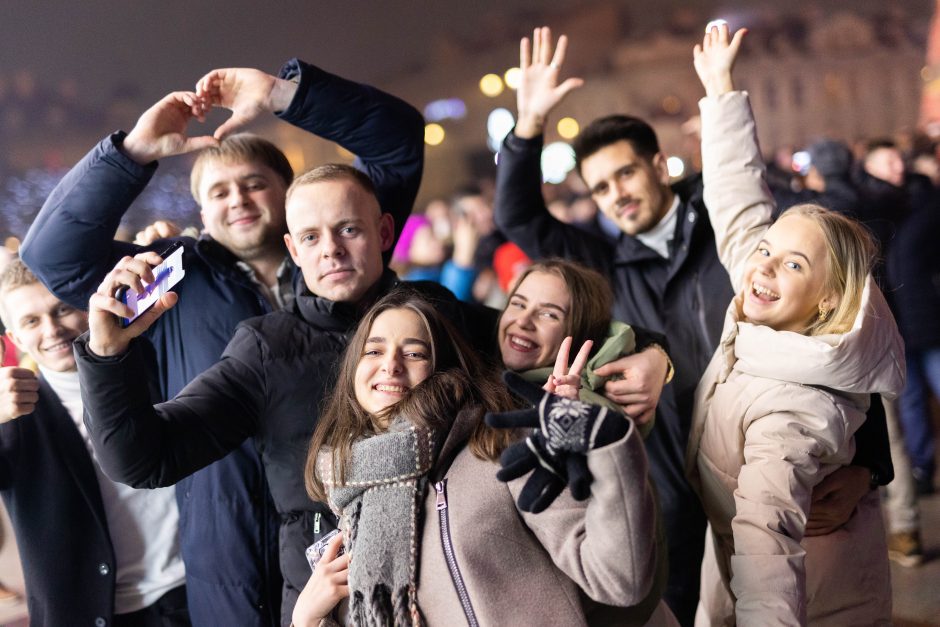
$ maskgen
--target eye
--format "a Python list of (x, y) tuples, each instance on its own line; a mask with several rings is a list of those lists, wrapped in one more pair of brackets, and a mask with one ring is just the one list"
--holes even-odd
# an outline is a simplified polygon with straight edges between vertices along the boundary
[(520, 300), (514, 299), (510, 301), (509, 305), (510, 307), (514, 307), (520, 309), (524, 309), (525, 307), (525, 303)]
[(364, 357), (373, 357), (381, 355), (381, 351), (376, 348), (369, 348), (365, 349), (362, 355)]
[(556, 311), (552, 310), (543, 310), (538, 313), (540, 317), (556, 321), (560, 320), (560, 315)]
[(423, 361), (428, 359), (428, 355), (424, 352), (415, 350), (416, 351), (405, 351), (405, 357), (411, 360)]
[(602, 183), (597, 185), (592, 191), (592, 195), (596, 196), (600, 196), (606, 193), (608, 189), (608, 185), (606, 183)]
[(35, 327), (38, 323), (38, 318), (30, 317), (32, 318), (28, 318), (21, 322), (21, 326), (24, 328), (31, 328)]
[(217, 200), (223, 199), (226, 195), (228, 193), (224, 190), (219, 190), (212, 192), (210, 195), (210, 199)]
[(72, 313), (75, 310), (71, 307), (63, 304), (59, 306), (56, 310), (56, 315), (60, 317), (64, 317)]
[(802, 269), (802, 265), (797, 262), (793, 261), (787, 261), (784, 265), (788, 268), (792, 270), (798, 271)]
[(761, 247), (756, 250), (756, 254), (757, 254), (764, 257), (769, 257), (770, 253), (768, 249)]
[(359, 228), (352, 226), (346, 226), (340, 229), (340, 234), (344, 236), (356, 236), (359, 232)]
[(311, 244), (316, 242), (318, 238), (317, 234), (311, 233), (307, 233), (300, 236), (300, 242), (304, 244)]

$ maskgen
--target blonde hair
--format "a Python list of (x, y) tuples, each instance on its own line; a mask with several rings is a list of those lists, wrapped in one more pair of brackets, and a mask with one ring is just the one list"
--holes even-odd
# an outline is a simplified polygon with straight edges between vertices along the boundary
[(788, 209), (779, 216), (797, 215), (813, 221), (822, 231), (826, 245), (828, 270), (824, 288), (825, 292), (839, 295), (839, 303), (825, 317), (819, 316), (803, 332), (807, 335), (816, 335), (844, 333), (851, 329), (858, 314), (867, 280), (876, 259), (877, 247), (873, 237), (866, 227), (857, 221), (844, 215), (813, 204), (799, 204)]
[(268, 140), (249, 133), (239, 133), (225, 138), (217, 145), (202, 150), (195, 159), (190, 176), (190, 187), (193, 198), (201, 206), (200, 189), (201, 181), (206, 164), (213, 162), (228, 164), (257, 163), (269, 168), (281, 178), (286, 188), (290, 186), (294, 177), (293, 169), (283, 152)]
[(38, 283), (40, 283), (39, 279), (35, 276), (21, 259), (17, 257), (10, 261), (0, 274), (0, 319), (6, 329), (12, 329), (14, 321), (10, 319), (5, 305), (6, 295), (10, 292), (18, 288)]

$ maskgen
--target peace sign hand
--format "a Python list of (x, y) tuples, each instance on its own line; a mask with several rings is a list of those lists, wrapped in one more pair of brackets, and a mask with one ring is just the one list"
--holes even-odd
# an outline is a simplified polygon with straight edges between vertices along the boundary
[(571, 346), (573, 342), (573, 337), (569, 336), (563, 340), (558, 352), (552, 373), (543, 387), (544, 390), (562, 397), (572, 399), (578, 399), (581, 386), (581, 374), (587, 362), (593, 344), (592, 340), (587, 340), (580, 349), (569, 369), (567, 364)]

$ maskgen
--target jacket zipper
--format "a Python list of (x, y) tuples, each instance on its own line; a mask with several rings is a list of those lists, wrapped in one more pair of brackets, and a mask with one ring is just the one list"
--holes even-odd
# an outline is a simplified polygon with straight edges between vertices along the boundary
[(704, 352), (706, 355), (706, 364), (714, 351), (711, 347), (711, 341), (706, 318), (704, 293), (703, 293), (700, 274), (697, 271), (694, 276), (695, 289), (698, 302), (698, 310), (696, 313), (702, 335), (703, 345), (707, 348)]
[(458, 567), (450, 533), (446, 486), (447, 478), (434, 484), (437, 493), (436, 500), (436, 508), (438, 512), (442, 544), (446, 561), (464, 613), (470, 627), (478, 627), (479, 624), (475, 615), (465, 583)]
[(321, 514), (319, 513), (315, 513), (314, 520), (314, 534), (319, 534), (320, 532), (320, 526)]

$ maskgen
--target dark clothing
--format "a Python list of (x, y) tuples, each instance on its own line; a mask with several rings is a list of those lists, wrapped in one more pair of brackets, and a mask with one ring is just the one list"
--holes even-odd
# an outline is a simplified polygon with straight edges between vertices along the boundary
[[(240, 441), (228, 442), (218, 462), (207, 467), (205, 462), (178, 476), (182, 551), (187, 570), (187, 585), (193, 622), (198, 625), (277, 625), (282, 587), (277, 548), (279, 520), (266, 486), (265, 468), (253, 443)], [(119, 150), (123, 133), (106, 138), (66, 175), (50, 196), (30, 230), (21, 250), (24, 261), (59, 298), (82, 309), (104, 276), (123, 255), (134, 255), (144, 248), (112, 240), (125, 210), (151, 179), (158, 164), (138, 165)], [(294, 59), (281, 70), (282, 78), (300, 77), (298, 89), (289, 108), (279, 114), (281, 119), (340, 144), (359, 156), (357, 163), (374, 182), (382, 209), (392, 214), (399, 230), (410, 211), (419, 185), (423, 164), (423, 119), (411, 106), (376, 89), (348, 81)], [(173, 289), (180, 294), (179, 304), (161, 317), (146, 335), (155, 348), (159, 365), (157, 378), (164, 398), (172, 398), (192, 379), (218, 361), (239, 322), (271, 310), (260, 290), (237, 268), (235, 255), (205, 236), (197, 241), (184, 238), (186, 278)], [(155, 242), (148, 249), (162, 251), (168, 242)]]
[[(692, 624), (699, 591), (699, 569), (704, 549), (705, 518), (697, 496), (685, 478), (685, 452), (690, 429), (695, 389), (718, 344), (727, 307), (734, 295), (729, 277), (718, 257), (714, 235), (704, 204), (700, 177), (687, 178), (672, 187), (679, 199), (675, 236), (670, 245), (670, 256), (667, 260), (635, 238), (624, 234), (612, 243), (555, 220), (547, 211), (541, 193), (540, 155), (543, 138), (523, 140), (510, 133), (503, 142), (497, 174), (495, 221), (502, 232), (533, 259), (556, 256), (574, 260), (597, 269), (609, 279), (615, 296), (613, 318), (664, 334), (673, 348), (670, 354), (675, 366), (675, 380), (663, 389), (652, 430), (646, 441), (651, 475), (659, 491), (669, 549), (670, 578), (664, 598), (682, 624)], [(870, 467), (891, 468), (886, 439), (867, 438), (862, 432), (872, 425), (860, 429), (856, 462)], [(876, 450), (864, 450), (863, 442), (871, 442)]]
[[(0, 425), (0, 490), (12, 522), (23, 566), (30, 623), (33, 627), (71, 625), (112, 625), (114, 607), (116, 562), (96, 472), (83, 439), (66, 409), (46, 381), (40, 380), (39, 398), (34, 412)], [(185, 619), (185, 602), (182, 607)]]
[(114, 622), (114, 627), (188, 627), (190, 623), (188, 613), (186, 609), (186, 596), (185, 587), (181, 586), (166, 593), (150, 606), (132, 613), (115, 615)]
[(888, 252), (887, 265), (888, 282), (900, 331), (908, 349), (924, 350), (940, 348), (940, 256), (931, 250), (940, 242), (940, 205), (915, 212), (899, 228), (896, 238)]
[[(223, 456), (251, 436), (266, 466), (268, 483), (280, 515), (280, 564), (284, 575), (283, 624), (289, 624), (292, 609), (311, 572), (304, 555), (305, 548), (336, 527), (328, 506), (309, 500), (304, 487), (304, 466), (308, 447), (325, 394), (332, 387), (338, 362), (364, 310), (348, 304), (331, 302), (302, 291), (291, 309), (243, 321), (219, 362), (193, 380), (175, 399), (152, 407), (145, 392), (147, 372), (140, 360), (138, 341), (123, 357), (107, 360), (89, 356), (82, 338), (76, 344), (87, 425), (104, 469), (115, 478), (138, 488), (169, 485)], [(459, 304), (450, 292), (433, 283), (411, 283), (436, 302), (479, 347), (492, 351), (495, 311)], [(376, 294), (383, 294), (398, 281), (388, 272)]]
[(773, 216), (774, 220), (785, 210), (795, 205), (805, 203), (813, 203), (834, 211), (860, 219), (860, 195), (854, 183), (847, 177), (825, 177), (826, 188), (824, 192), (818, 192), (807, 189), (797, 192), (792, 191), (788, 188), (775, 187), (771, 188), (776, 206)]

